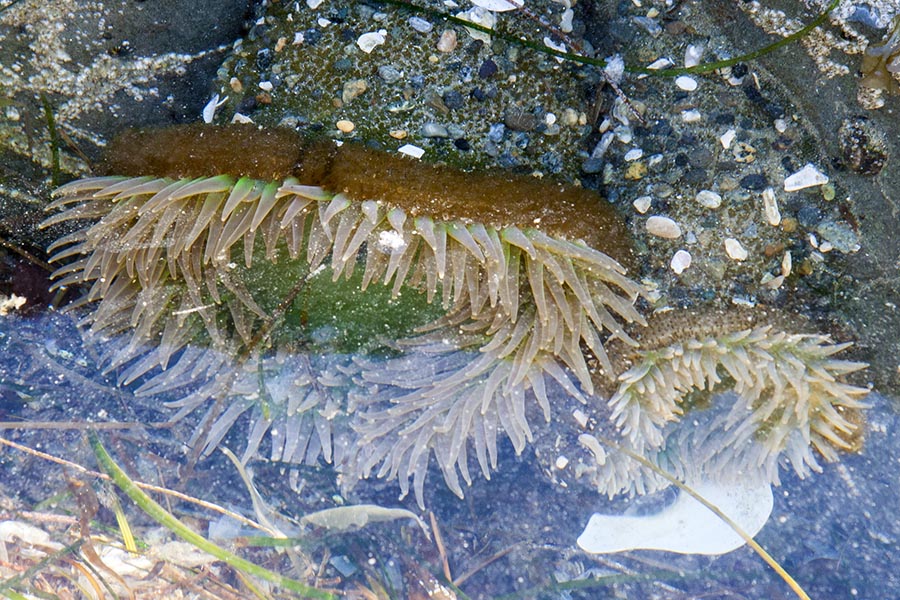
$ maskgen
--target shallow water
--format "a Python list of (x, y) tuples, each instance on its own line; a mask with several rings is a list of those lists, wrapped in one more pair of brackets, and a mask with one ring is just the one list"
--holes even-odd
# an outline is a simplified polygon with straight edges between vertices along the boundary
[[(489, 103), (456, 105), (457, 97), (438, 94), (448, 112), (423, 100), (409, 116), (357, 97), (335, 108), (343, 82), (354, 77), (356, 66), (311, 65), (327, 95), (309, 106), (287, 93), (270, 104), (257, 97), (255, 79), (290, 80), (287, 71), (277, 72), (256, 51), (274, 45), (285, 24), (283, 10), (258, 8), (251, 33), (236, 28), (243, 6), (230, 13), (231, 29), (212, 40), (196, 31), (180, 31), (190, 48), (141, 40), (142, 29), (131, 22), (131, 49), (118, 56), (92, 26), (75, 27), (71, 3), (20, 2), (1, 13), (0, 83), (12, 92), (3, 123), (3, 173), (18, 172), (2, 181), (3, 238), (33, 249), (47, 244), (49, 234), (32, 230), (48, 195), (53, 161), (47, 141), (41, 106), (33, 97), (44, 85), (57, 109), (57, 126), (93, 160), (103, 139), (122, 126), (196, 120), (213, 87), (224, 96), (240, 94), (227, 83), (236, 76), (246, 79), (256, 106), (234, 101), (220, 109), (220, 120), (244, 109), (262, 124), (320, 125), (331, 133), (331, 120), (342, 116), (356, 123), (358, 138), (370, 138), (393, 144), (385, 132), (402, 117), (410, 140), (428, 149), (430, 160), (557, 171), (601, 190), (626, 217), (642, 262), (639, 271), (663, 297), (655, 306), (694, 306), (711, 299), (785, 307), (803, 313), (836, 339), (857, 341), (849, 357), (873, 365), (856, 383), (871, 383), (864, 449), (802, 480), (783, 467), (771, 519), (756, 538), (813, 598), (900, 598), (898, 501), (900, 441), (896, 438), (900, 318), (896, 308), (898, 239), (893, 233), (900, 194), (898, 96), (887, 96), (885, 108), (869, 112), (858, 106), (852, 69), (858, 58), (835, 51), (831, 58), (852, 65), (849, 74), (827, 80), (797, 43), (748, 66), (761, 83), (732, 85), (720, 77), (702, 77), (696, 93), (676, 89), (668, 79), (625, 77), (622, 93), (647, 109), (642, 125), (622, 105), (610, 125), (624, 127), (604, 157), (591, 157), (601, 136), (573, 127), (559, 138), (537, 129), (500, 135), (486, 126), (503, 120)], [(790, 598), (789, 588), (747, 547), (719, 557), (683, 556), (652, 550), (597, 557), (582, 553), (574, 543), (592, 513), (643, 509), (673, 500), (671, 489), (651, 499), (602, 498), (584, 482), (553, 470), (579, 403), (559, 388), (550, 390), (555, 420), (546, 426), (537, 408), (530, 416), (536, 438), (519, 457), (503, 437), (496, 470), (488, 482), (473, 468), (473, 483), (461, 501), (447, 489), (432, 462), (424, 500), (439, 522), (453, 575), (475, 571), (460, 588), (469, 598), (518, 597)], [(41, 311), (0, 317), (0, 413), (3, 421), (164, 423), (174, 414), (162, 403), (178, 396), (138, 396), (99, 369), (96, 346), (84, 345), (71, 317)], [(645, 8), (597, 3), (595, 15), (579, 14), (597, 48), (623, 52), (629, 64), (644, 64), (663, 54), (680, 64), (685, 43), (708, 40), (708, 56), (723, 57), (763, 46), (771, 40), (735, 8), (697, 1), (656, 19), (672, 26), (660, 38), (650, 36)], [(355, 567), (334, 560), (325, 572), (342, 586), (365, 583), (366, 562), (383, 585), (402, 587), (420, 567), (441, 578), (437, 550), (414, 528), (393, 523), (317, 540), (309, 554), (317, 562), (328, 552)], [(251, 460), (259, 493), (282, 514), (296, 517), (343, 501), (418, 508), (412, 495), (399, 501), (396, 481), (363, 481), (347, 492), (331, 465), (293, 467)], [(171, 427), (127, 428), (103, 436), (137, 477), (170, 485), (189, 454), (185, 446), (202, 414), (190, 415)], [(522, 81), (547, 80), (531, 95), (500, 85), (500, 99), (561, 119), (565, 105), (590, 114), (599, 78), (559, 67), (550, 61), (520, 64)], [(66, 488), (57, 467), (7, 448), (0, 452), (5, 519)], [(413, 100), (443, 89), (447, 76), (484, 63), (485, 48), (463, 45), (446, 61), (428, 46), (426, 53), (394, 50), (394, 60), (410, 78)], [(60, 79), (77, 70), (67, 61), (53, 62), (40, 22), (67, 24), (67, 48), (76, 63), (101, 68), (113, 57), (131, 68), (117, 90), (86, 87), (93, 103), (78, 100)], [(884, 137), (888, 164), (877, 176), (854, 173), (846, 164), (837, 133), (843, 121), (861, 116)], [(185, 491), (251, 513), (250, 497), (231, 465), (217, 453), (200, 461)], [(327, 56), (367, 61), (355, 48), (355, 35), (398, 19), (395, 14), (325, 3), (319, 11), (348, 32), (334, 47), (318, 46)], [(27, 428), (4, 432), (21, 443), (89, 466), (94, 461), (80, 432)], [(814, 190), (792, 195), (780, 193), (781, 178), (810, 161), (827, 172), (836, 193), (833, 201)], [(644, 195), (652, 196), (651, 213), (672, 215), (689, 235), (675, 242), (650, 236), (633, 202)], [(799, 231), (766, 226), (752, 175), (763, 175), (779, 194), (783, 216), (795, 219)], [(416, 136), (421, 126), (433, 120), (460, 128), (475, 150), (470, 154), (452, 141)], [(153, 18), (121, 2), (90, 2), (90, 10), (124, 22)], [(732, 127), (758, 158), (747, 164), (720, 146), (719, 136)], [(84, 156), (62, 145), (61, 177), (85, 174)], [(776, 289), (760, 283), (764, 275), (778, 275), (784, 250), (793, 252), (795, 271)], [(720, 250), (724, 237), (738, 237), (751, 253), (747, 263), (733, 261)], [(838, 231), (861, 245), (859, 252), (823, 251), (830, 231)], [(721, 191), (722, 209), (703, 210), (693, 202), (697, 190), (710, 188)], [(673, 275), (669, 262), (676, 249), (689, 249), (695, 262), (682, 278)], [(251, 425), (240, 419), (224, 442), (239, 454)], [(25, 285), (11, 254), (4, 254), (4, 286)], [(500, 69), (518, 64), (508, 43), (495, 41)], [(30, 48), (6, 44), (19, 29), (39, 41)], [(387, 80), (373, 61), (359, 69), (381, 87)], [(190, 53), (188, 77), (172, 52)], [(785, 133), (772, 128), (778, 107), (787, 123)], [(315, 356), (326, 364), (344, 363), (353, 356)], [(149, 74), (149, 84), (135, 59), (150, 56)], [(421, 62), (425, 92), (412, 78)], [(862, 28), (863, 34), (876, 41), (884, 31)], [(286, 12), (308, 20), (303, 4)], [(34, 70), (27, 82), (13, 64)], [(697, 124), (682, 115), (694, 109), (701, 114)], [(599, 577), (580, 591), (573, 581)], [(624, 158), (635, 147), (642, 148), (643, 158)], [(601, 103), (609, 107), (616, 95), (607, 90)], [(241, 36), (243, 48), (231, 46), (231, 36)], [(672, 6), (657, 1), (662, 16)], [(559, 5), (544, 8), (557, 18)]]

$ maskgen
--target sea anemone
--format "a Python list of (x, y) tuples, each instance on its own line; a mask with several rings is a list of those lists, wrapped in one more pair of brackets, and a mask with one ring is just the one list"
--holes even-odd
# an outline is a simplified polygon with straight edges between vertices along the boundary
[[(639, 338), (640, 348), (620, 354), (620, 369), (627, 363), (608, 402), (605, 421), (614, 424), (614, 432), (602, 431), (602, 435), (646, 458), (664, 470), (692, 480), (758, 476), (777, 484), (780, 459), (784, 458), (799, 475), (821, 470), (816, 454), (830, 462), (838, 459), (838, 451), (855, 451), (861, 447), (863, 398), (869, 390), (845, 382), (846, 375), (864, 369), (866, 364), (834, 358), (851, 344), (834, 344), (828, 336), (815, 333), (787, 333), (781, 327), (802, 331), (807, 328), (800, 318), (790, 318), (779, 311), (734, 309), (730, 311), (677, 311), (657, 316)], [(596, 464), (590, 475), (598, 490), (611, 496), (624, 492), (645, 493), (670, 484), (621, 453), (597, 451), (597, 443), (581, 438)]]
[[(424, 505), (424, 480), (433, 454), (449, 488), (461, 497), (475, 463), (486, 479), (498, 465), (498, 442), (506, 436), (518, 454), (536, 437), (535, 421), (555, 419), (565, 401), (576, 403), (584, 417), (572, 431), (584, 458), (580, 473), (605, 494), (653, 491), (669, 482), (604, 444), (608, 439), (668, 471), (696, 481), (750, 472), (775, 482), (782, 455), (802, 474), (819, 467), (814, 452), (829, 460), (858, 446), (864, 390), (843, 381), (865, 365), (833, 358), (846, 347), (778, 312), (741, 310), (660, 312), (648, 323), (633, 304), (643, 292), (621, 265), (631, 261), (630, 240), (619, 218), (599, 197), (579, 188), (502, 174), (472, 174), (423, 164), (356, 145), (301, 141), (291, 133), (243, 128), (181, 127), (154, 133), (130, 133), (113, 144), (106, 166), (120, 175), (79, 180), (57, 189), (46, 226), (89, 220), (54, 243), (57, 287), (86, 283), (85, 293), (71, 308), (85, 308), (81, 323), (101, 350), (101, 362), (140, 394), (174, 394), (175, 419), (208, 407), (190, 443), (208, 453), (237, 422), (249, 420), (244, 462), (258, 454), (267, 432), (272, 460), (313, 463), (321, 457), (338, 465), (345, 489), (372, 475), (398, 480), (404, 495), (412, 487), (420, 505)], [(392, 310), (396, 320), (373, 327), (374, 313)], [(239, 160), (252, 147), (256, 160)], [(221, 164), (234, 174), (214, 174)]]
[[(328, 271), (333, 282), (351, 279), (359, 262), (358, 285), (363, 292), (375, 283), (386, 285), (395, 298), (406, 290), (421, 290), (429, 303), (440, 301), (449, 321), (471, 321), (480, 334), (484, 357), (512, 358), (507, 391), (533, 382), (533, 365), (542, 371), (567, 367), (589, 393), (593, 385), (587, 362), (594, 359), (612, 372), (604, 346), (611, 339), (634, 345), (622, 324), (645, 322), (632, 305), (642, 290), (613, 256), (630, 261), (629, 238), (615, 213), (600, 198), (580, 188), (502, 174), (470, 174), (443, 167), (435, 167), (353, 145), (335, 146), (331, 141), (306, 144), (282, 132), (269, 133), (246, 127), (179, 127), (152, 133), (130, 133), (112, 144), (105, 166), (121, 175), (82, 179), (59, 188), (49, 210), (63, 210), (45, 221), (44, 227), (87, 219), (90, 223), (60, 238), (51, 248), (54, 261), (69, 261), (55, 272), (56, 287), (87, 284), (86, 292), (72, 307), (88, 307), (81, 321), (94, 340), (126, 339), (105, 344), (102, 360), (107, 369), (117, 369), (124, 385), (151, 376), (138, 390), (149, 393), (203, 381), (207, 383), (177, 402), (182, 415), (210, 399), (261, 391), (255, 374), (269, 371), (260, 343), (282, 349), (309, 346), (311, 332), (286, 325), (295, 306), (290, 290)], [(203, 445), (214, 443), (252, 402), (232, 400), (223, 414), (210, 414), (211, 428)], [(254, 450), (273, 417), (258, 413), (249, 446)], [(277, 149), (281, 158), (240, 163), (233, 155), (245, 155), (250, 147), (263, 156)], [(259, 330), (278, 317), (282, 321), (273, 339), (259, 340)], [(327, 428), (318, 424), (318, 443), (328, 459)], [(228, 357), (242, 356), (241, 373), (236, 375)], [(235, 175), (214, 175), (219, 164), (234, 168)], [(179, 160), (172, 159), (186, 145), (192, 149)], [(521, 438), (512, 420), (506, 433)], [(300, 403), (321, 412), (320, 403)], [(193, 350), (198, 342), (212, 353)], [(133, 174), (142, 167), (154, 175)]]

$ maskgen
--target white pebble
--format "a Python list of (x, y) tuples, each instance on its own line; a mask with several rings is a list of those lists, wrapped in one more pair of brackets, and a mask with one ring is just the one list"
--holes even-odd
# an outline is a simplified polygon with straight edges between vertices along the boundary
[(724, 244), (727, 255), (734, 260), (743, 261), (747, 259), (748, 255), (747, 251), (737, 239), (733, 238), (725, 238)]
[(720, 138), (720, 142), (724, 149), (729, 149), (736, 136), (736, 132), (735, 129), (728, 129)]
[(690, 123), (699, 122), (702, 118), (700, 111), (696, 109), (692, 109), (681, 112), (683, 122)]
[(781, 272), (782, 276), (786, 277), (790, 275), (792, 271), (792, 255), (790, 250), (785, 252), (781, 262)]
[(336, 124), (337, 129), (344, 133), (348, 133), (352, 132), (355, 128), (355, 124), (349, 120), (339, 120)]
[(398, 149), (398, 152), (417, 159), (421, 158), (424, 154), (424, 149), (411, 144), (405, 144)]
[(472, 4), (490, 11), (499, 12), (503, 12), (517, 9), (521, 6), (509, 0), (472, 0)]
[(789, 192), (826, 184), (830, 179), (809, 162), (804, 167), (784, 180), (784, 190)]
[(698, 192), (695, 198), (703, 207), (710, 209), (716, 209), (720, 207), (722, 202), (722, 196), (715, 192), (710, 190), (703, 190)]
[(697, 81), (694, 78), (684, 75), (675, 78), (675, 83), (678, 88), (685, 91), (693, 91), (697, 89), (698, 85)]
[(787, 129), (787, 122), (783, 118), (779, 118), (774, 121), (774, 127), (778, 133), (784, 133)]
[(764, 209), (767, 222), (773, 226), (778, 226), (781, 222), (781, 216), (774, 190), (772, 187), (768, 187), (762, 192), (762, 196), (764, 203)]
[(646, 230), (652, 235), (663, 238), (670, 239), (678, 239), (682, 234), (681, 228), (675, 221), (667, 217), (655, 215), (648, 218), (646, 225)]
[(699, 64), (705, 51), (705, 45), (701, 44), (691, 44), (686, 48), (684, 62), (684, 66), (687, 68), (693, 67)]
[(433, 29), (433, 25), (428, 21), (420, 17), (413, 16), (408, 19), (408, 24), (415, 30), (421, 33), (428, 33)]
[(386, 30), (383, 29), (376, 32), (368, 32), (360, 35), (357, 41), (358, 47), (365, 53), (371, 53), (374, 48), (384, 43), (386, 39)]
[(318, 8), (322, 3), (325, 0), (306, 0), (306, 3), (309, 8), (314, 10)]
[(326, 18), (321, 17), (317, 19), (317, 23), (320, 27), (325, 28), (331, 25), (332, 21)]
[(568, 458), (564, 455), (560, 455), (555, 461), (555, 465), (558, 470), (564, 470), (569, 463)]
[(652, 200), (651, 196), (646, 195), (640, 197), (636, 199), (632, 203), (634, 207), (640, 214), (644, 214), (648, 211), (651, 206)]
[(643, 153), (642, 149), (638, 148), (633, 148), (626, 153), (624, 157), (624, 161), (633, 161), (638, 159), (642, 157)]
[(670, 263), (671, 269), (678, 275), (682, 274), (686, 269), (690, 267), (692, 260), (690, 253), (685, 250), (678, 250), (673, 256)]
[(586, 428), (588, 422), (588, 418), (583, 411), (579, 409), (575, 409), (572, 414), (574, 418), (581, 428)]
[(272, 82), (268, 81), (263, 81), (258, 84), (259, 88), (265, 91), (272, 91), (274, 88)]

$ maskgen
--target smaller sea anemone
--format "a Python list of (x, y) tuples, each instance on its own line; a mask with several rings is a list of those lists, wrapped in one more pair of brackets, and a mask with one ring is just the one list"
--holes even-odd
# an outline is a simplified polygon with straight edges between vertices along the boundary
[[(644, 333), (640, 348), (630, 353), (630, 367), (618, 376), (618, 385), (608, 402), (617, 442), (668, 470), (691, 478), (757, 473), (777, 483), (779, 458), (784, 456), (799, 475), (820, 469), (815, 452), (828, 461), (838, 460), (837, 451), (854, 451), (861, 445), (861, 400), (869, 390), (844, 382), (845, 376), (865, 368), (866, 364), (833, 358), (851, 344), (834, 344), (827, 336), (813, 333), (788, 333), (777, 328), (789, 320), (784, 315), (763, 311), (735, 310), (729, 313), (707, 312), (660, 315)], [(593, 477), (599, 490), (612, 496), (625, 491), (649, 491), (669, 484), (623, 455), (598, 451), (586, 440), (600, 463)], [(690, 418), (691, 427), (682, 425)]]

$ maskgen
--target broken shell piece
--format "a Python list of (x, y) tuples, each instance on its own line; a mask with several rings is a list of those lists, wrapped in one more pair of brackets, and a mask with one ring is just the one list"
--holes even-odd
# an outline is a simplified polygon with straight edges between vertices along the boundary
[(632, 203), (634, 207), (640, 214), (644, 214), (650, 209), (652, 202), (652, 197), (647, 195), (635, 199)]
[(691, 44), (687, 46), (685, 53), (684, 64), (685, 68), (689, 68), (699, 65), (705, 50), (705, 44)]
[(773, 187), (768, 187), (762, 192), (762, 196), (764, 203), (764, 209), (767, 221), (771, 226), (778, 226), (781, 222), (781, 216)]
[(826, 184), (830, 179), (809, 162), (804, 167), (784, 180), (784, 190), (789, 192)]
[[(684, 554), (720, 555), (730, 552), (744, 545), (745, 541), (730, 525), (689, 494), (681, 491), (673, 503), (655, 514), (636, 516), (593, 514), (577, 542), (584, 551), (595, 554), (620, 552), (639, 549), (660, 550)], [(697, 482), (688, 482), (687, 486), (726, 515), (752, 538), (764, 527), (772, 512), (774, 501), (770, 485), (766, 482), (740, 482), (732, 484), (701, 480)]]
[(736, 132), (735, 129), (729, 129), (719, 138), (720, 142), (724, 149), (729, 149), (736, 136)]
[(655, 236), (668, 239), (676, 239), (680, 237), (682, 233), (680, 226), (673, 220), (667, 217), (655, 215), (648, 218), (646, 225), (647, 232)]
[(737, 239), (733, 238), (726, 238), (724, 242), (725, 249), (728, 256), (734, 260), (743, 261), (747, 259), (748, 255), (747, 251)]
[(364, 52), (368, 54), (377, 46), (385, 43), (387, 30), (380, 30), (376, 32), (368, 32), (360, 35), (357, 41), (358, 47)]
[(692, 258), (690, 253), (683, 249), (677, 251), (672, 258), (670, 264), (671, 269), (677, 274), (679, 275), (691, 266)]

